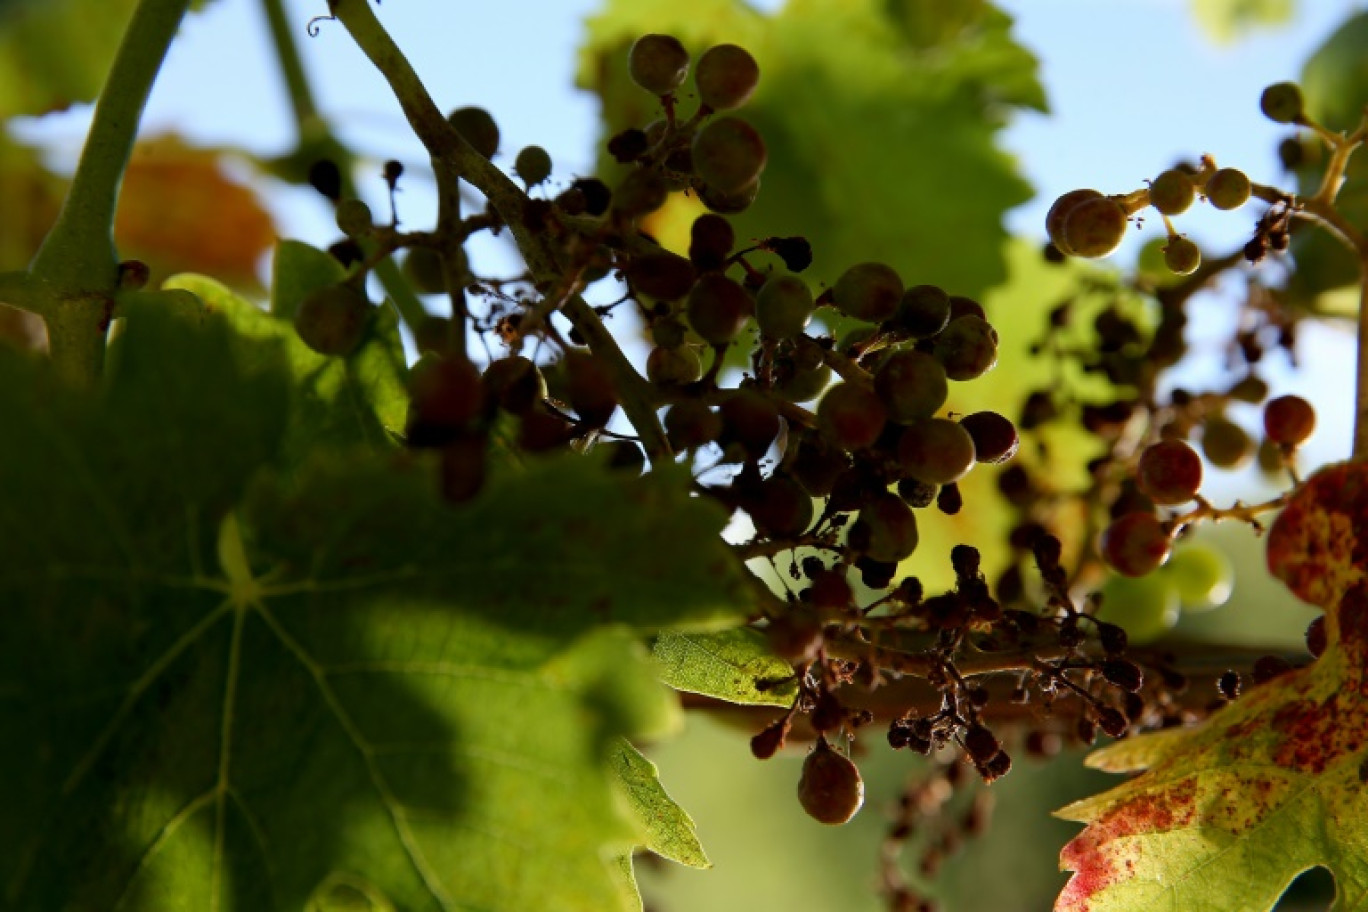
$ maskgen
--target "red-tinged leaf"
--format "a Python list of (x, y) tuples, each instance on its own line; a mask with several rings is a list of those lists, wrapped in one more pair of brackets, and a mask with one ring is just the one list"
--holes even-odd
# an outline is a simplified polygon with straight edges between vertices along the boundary
[(1056, 912), (1106, 912), (1110, 910), (1267, 910), (1298, 874), (1317, 865), (1329, 869), (1338, 882), (1334, 912), (1368, 906), (1368, 714), (1368, 588), (1364, 575), (1365, 557), (1356, 532), (1368, 510), (1368, 466), (1351, 463), (1329, 467), (1308, 480), (1274, 524), (1268, 542), (1269, 567), (1301, 597), (1326, 607), (1327, 649), (1317, 661), (1260, 685), (1195, 728), (1168, 731), (1124, 741), (1091, 755), (1089, 764), (1112, 772), (1144, 771), (1120, 787), (1063, 808), (1058, 815), (1088, 824), (1061, 852), (1061, 868), (1075, 872), (1055, 905)]
[(220, 150), (193, 148), (176, 136), (163, 136), (138, 144), (123, 181), (116, 224), (116, 239), (121, 257), (142, 259), (151, 267), (153, 285), (173, 274), (190, 271), (214, 276), (228, 286), (252, 290), (260, 289), (259, 267), (277, 239), (276, 227), (254, 191), (224, 174)]

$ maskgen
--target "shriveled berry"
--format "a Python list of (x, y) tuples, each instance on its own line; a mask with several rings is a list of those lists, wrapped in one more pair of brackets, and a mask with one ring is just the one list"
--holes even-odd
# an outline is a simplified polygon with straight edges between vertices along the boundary
[(752, 737), (750, 744), (752, 753), (757, 759), (763, 760), (770, 759), (783, 747), (791, 724), (786, 715), (783, 719), (767, 727), (759, 733)]
[(1001, 748), (1001, 744), (998, 738), (987, 728), (979, 724), (968, 726), (964, 733), (963, 742), (967, 753), (976, 764), (981, 764), (986, 762), (996, 755)]
[(1135, 663), (1123, 658), (1112, 657), (1105, 660), (1101, 666), (1102, 675), (1109, 683), (1130, 693), (1138, 692), (1142, 687), (1144, 678), (1142, 669)]
[(848, 758), (831, 749), (824, 739), (819, 739), (816, 748), (806, 757), (798, 787), (799, 802), (809, 815), (823, 824), (838, 825), (848, 822), (861, 808), (864, 798), (864, 785), (856, 765)]

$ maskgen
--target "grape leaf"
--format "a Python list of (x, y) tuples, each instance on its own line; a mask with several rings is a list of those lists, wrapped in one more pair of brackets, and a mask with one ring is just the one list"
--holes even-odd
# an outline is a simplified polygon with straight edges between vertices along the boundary
[(1368, 900), (1368, 708), (1368, 543), (1358, 537), (1368, 518), (1368, 467), (1350, 462), (1326, 468), (1308, 480), (1276, 520), (1268, 536), (1268, 566), (1295, 594), (1326, 609), (1327, 649), (1313, 664), (1284, 674), (1254, 688), (1195, 728), (1175, 729), (1122, 741), (1089, 756), (1089, 765), (1113, 772), (1145, 771), (1122, 786), (1063, 808), (1058, 815), (1088, 824), (1061, 852), (1061, 866), (1075, 872), (1055, 905), (1058, 912), (1155, 909), (1268, 910), (1298, 873), (1320, 865), (1329, 869), (1337, 881), (1335, 912), (1364, 908)]
[(693, 820), (667, 793), (660, 782), (657, 767), (628, 742), (620, 739), (612, 750), (611, 765), (619, 793), (625, 799), (637, 824), (643, 846), (658, 855), (689, 867), (708, 869), (711, 865), (697, 837)]
[[(761, 80), (753, 100), (737, 113), (763, 134), (770, 154), (757, 204), (733, 219), (739, 239), (807, 235), (816, 253), (809, 279), (830, 283), (851, 263), (881, 259), (898, 269), (909, 283), (938, 283), (958, 294), (977, 295), (1004, 278), (1002, 214), (1032, 195), (1009, 157), (994, 145), (996, 135), (1012, 108), (1045, 109), (1034, 58), (1010, 37), (1011, 19), (988, 3), (945, 4), (914, 0), (792, 0), (774, 15), (761, 15), (739, 0), (704, 0), (686, 5), (666, 1), (616, 0), (588, 22), (588, 39), (581, 52), (579, 83), (600, 95), (607, 135), (660, 118), (659, 103), (627, 78), (626, 50), (643, 32), (675, 33), (695, 55), (716, 42), (735, 42), (751, 51), (761, 67)], [(699, 210), (696, 202), (679, 194), (647, 226), (663, 243), (687, 246), (687, 224)], [(600, 169), (611, 184), (626, 172), (606, 158)], [(681, 89), (684, 117), (692, 113), (692, 82)]]
[[(365, 445), (377, 450), (389, 450), (402, 435), (408, 398), (404, 383), (406, 368), (395, 315), (390, 307), (377, 308), (366, 342), (347, 358), (323, 356), (304, 345), (290, 322), (275, 317), (238, 296), (214, 279), (195, 275), (180, 275), (170, 278), (164, 287), (192, 292), (212, 310), (227, 319), (240, 336), (248, 340), (278, 340), (283, 347), (294, 380), (291, 389), (294, 400), (282, 458), (286, 464), (298, 464), (313, 448), (323, 445)], [(286, 241), (280, 245), (295, 252), (289, 255), (277, 253), (276, 283), (304, 290), (340, 279), (341, 267), (324, 253), (301, 243)], [(319, 262), (312, 254), (334, 264), (338, 275), (329, 274), (320, 280)], [(243, 345), (243, 357), (250, 358), (269, 349), (253, 344)]]
[(742, 571), (718, 536), (725, 518), (667, 473), (627, 479), (582, 456), (536, 461), (524, 473), (496, 475), (477, 499), (455, 510), (436, 497), (432, 464), (327, 448), (307, 468), (283, 477), (269, 470), (285, 439), (294, 376), (282, 338), (243, 338), (223, 312), (182, 306), (188, 295), (164, 292), (129, 299), (110, 382), (98, 397), (69, 392), (38, 363), (0, 352), (0, 473), (6, 546), (0, 557), (0, 591), (8, 610), (0, 651), (0, 740), (18, 746), (1, 757), (6, 810), (0, 817), (0, 906), (29, 909), (338, 909), (354, 902), (395, 909), (608, 909), (620, 907), (610, 860), (639, 837), (614, 800), (608, 754), (623, 736), (658, 736), (676, 717), (644, 649), (626, 629), (735, 624), (742, 614)]
[(772, 652), (763, 634), (748, 627), (712, 633), (664, 633), (655, 640), (651, 650), (660, 668), (661, 680), (678, 690), (702, 694), (736, 704), (790, 707), (795, 699), (797, 686), (792, 667)]

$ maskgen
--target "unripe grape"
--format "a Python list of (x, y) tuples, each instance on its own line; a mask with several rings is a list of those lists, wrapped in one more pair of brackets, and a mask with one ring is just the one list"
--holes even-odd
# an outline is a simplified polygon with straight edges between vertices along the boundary
[(1142, 453), (1138, 463), (1136, 479), (1137, 487), (1155, 503), (1162, 505), (1175, 505), (1188, 502), (1196, 496), (1202, 482), (1202, 462), (1196, 451), (1183, 440), (1175, 439), (1164, 439), (1146, 448)]
[(551, 174), (553, 165), (550, 154), (542, 147), (535, 145), (530, 145), (519, 151), (514, 163), (514, 171), (528, 188), (545, 182)]
[(672, 448), (680, 451), (697, 448), (718, 439), (722, 431), (722, 418), (699, 400), (690, 399), (679, 402), (669, 407), (664, 416), (663, 425)]
[(899, 437), (897, 449), (899, 464), (906, 475), (928, 484), (947, 485), (965, 476), (973, 466), (976, 456), (974, 442), (968, 431), (955, 421), (943, 418), (929, 418), (910, 424)]
[(1200, 248), (1193, 242), (1184, 236), (1176, 235), (1170, 237), (1163, 249), (1163, 256), (1166, 267), (1175, 274), (1182, 275), (1188, 275), (1194, 272), (1200, 267), (1202, 259)]
[(873, 560), (885, 563), (897, 563), (910, 556), (920, 542), (915, 515), (912, 510), (900, 497), (884, 491), (867, 503), (859, 512), (857, 523), (863, 525), (867, 531), (868, 539), (863, 548), (865, 554)]
[(692, 158), (695, 171), (709, 187), (724, 194), (734, 194), (740, 192), (759, 177), (766, 165), (767, 153), (764, 142), (758, 131), (748, 123), (736, 117), (724, 117), (710, 122), (697, 133), (692, 144)]
[(1195, 198), (1195, 190), (1191, 178), (1184, 172), (1178, 169), (1169, 169), (1159, 174), (1151, 184), (1149, 190), (1150, 203), (1160, 212), (1166, 215), (1175, 216), (1183, 213), (1190, 207)]
[(757, 198), (760, 187), (760, 179), (756, 178), (734, 192), (726, 192), (705, 183), (696, 186), (699, 199), (711, 212), (723, 215), (732, 215), (745, 211)]
[(1302, 91), (1296, 83), (1284, 82), (1268, 86), (1261, 94), (1260, 107), (1265, 116), (1276, 123), (1287, 124), (1298, 123), (1304, 116), (1304, 101)]
[(293, 324), (302, 341), (310, 348), (320, 354), (334, 356), (347, 356), (359, 346), (364, 336), (372, 307), (363, 293), (351, 285), (335, 284), (316, 289), (306, 294), (295, 313)]
[(1203, 191), (1211, 205), (1220, 210), (1231, 210), (1241, 207), (1251, 196), (1251, 184), (1244, 172), (1234, 168), (1220, 168), (1208, 179)]
[(1203, 453), (1213, 465), (1226, 469), (1235, 469), (1243, 465), (1252, 457), (1254, 448), (1251, 440), (1243, 428), (1228, 419), (1218, 415), (1208, 418), (1204, 424), (1201, 442)]
[(987, 321), (971, 314), (950, 321), (945, 329), (934, 340), (933, 354), (944, 366), (949, 379), (959, 381), (971, 380), (987, 372), (996, 364), (998, 336), (996, 331)]
[(823, 363), (814, 368), (795, 367), (790, 373), (781, 376), (776, 380), (775, 391), (792, 402), (805, 402), (816, 398), (827, 388), (834, 373), (828, 365)]
[(878, 262), (867, 262), (848, 267), (837, 280), (831, 291), (832, 300), (837, 309), (847, 316), (869, 323), (880, 323), (891, 318), (897, 313), (904, 290), (902, 280), (892, 267)]
[(731, 342), (741, 331), (754, 308), (750, 295), (735, 281), (719, 273), (707, 273), (699, 278), (689, 293), (686, 307), (690, 324), (698, 335), (711, 344), (719, 345)]
[(974, 443), (977, 462), (988, 464), (1001, 464), (1011, 459), (1017, 452), (1019, 445), (1019, 437), (1015, 427), (1010, 420), (998, 413), (990, 411), (981, 411), (966, 416), (960, 420), (960, 425), (968, 432)]
[(749, 52), (735, 44), (722, 44), (710, 48), (701, 55), (695, 71), (695, 81), (702, 104), (716, 111), (733, 109), (744, 105), (750, 98), (758, 84), (760, 73), (758, 65)]
[(468, 106), (453, 110), (448, 116), (448, 121), (459, 135), (479, 154), (489, 160), (497, 153), (500, 139), (500, 131), (492, 115), (485, 109), (475, 106)]
[(951, 320), (951, 298), (945, 291), (937, 286), (924, 284), (907, 288), (900, 301), (895, 320), (897, 326), (915, 338), (928, 338), (941, 332)]
[(355, 238), (367, 235), (374, 227), (372, 213), (369, 207), (364, 201), (354, 198), (348, 198), (339, 202), (336, 208), (335, 215), (336, 224), (341, 231), (349, 237)]
[(702, 363), (697, 353), (689, 344), (672, 347), (656, 346), (647, 357), (646, 372), (649, 381), (660, 386), (683, 385), (697, 381), (702, 376)]
[(1129, 644), (1139, 646), (1154, 642), (1160, 638), (1177, 623), (1180, 613), (1180, 600), (1173, 584), (1164, 574), (1159, 573), (1137, 578), (1118, 576), (1109, 577), (1100, 591), (1101, 604), (1094, 616), (1100, 621), (1121, 627), (1125, 632)]
[(637, 39), (630, 49), (628, 63), (630, 77), (638, 86), (655, 95), (661, 96), (671, 93), (683, 83), (688, 73), (689, 55), (681, 42), (675, 36), (660, 34), (646, 34)]
[(1113, 521), (1102, 533), (1100, 549), (1103, 558), (1112, 569), (1125, 576), (1136, 577), (1143, 576), (1155, 570), (1168, 559), (1171, 548), (1171, 540), (1168, 532), (1158, 518), (1151, 513), (1138, 512), (1125, 515)]
[(859, 385), (840, 381), (828, 389), (817, 406), (817, 424), (824, 436), (839, 449), (851, 452), (869, 447), (877, 441), (887, 422), (886, 410), (880, 398), (871, 390)]
[(1080, 203), (1103, 198), (1103, 194), (1094, 189), (1080, 189), (1067, 192), (1055, 200), (1047, 214), (1046, 223), (1047, 232), (1054, 245), (1063, 253), (1072, 255), (1073, 253), (1066, 240), (1064, 230), (1066, 218)]
[(791, 275), (777, 275), (768, 279), (757, 294), (755, 306), (757, 323), (764, 334), (774, 339), (786, 339), (802, 334), (810, 319), (814, 308), (814, 297), (807, 285), (801, 278)]
[(655, 345), (664, 348), (676, 348), (684, 344), (687, 338), (687, 328), (684, 323), (671, 314), (656, 319), (650, 326), (650, 332), (651, 338)]
[(522, 415), (529, 411), (547, 396), (547, 387), (545, 379), (536, 365), (526, 357), (514, 355), (492, 361), (486, 368), (482, 378), (486, 397), (511, 414)]
[(904, 424), (933, 415), (945, 402), (948, 395), (948, 383), (945, 369), (937, 359), (922, 352), (905, 350), (891, 353), (880, 365), (874, 377), (874, 389), (886, 408), (890, 420)]
[(696, 279), (696, 272), (688, 260), (673, 253), (663, 251), (635, 257), (623, 272), (634, 290), (660, 301), (672, 301), (682, 297), (690, 291)]
[(801, 535), (811, 524), (816, 514), (812, 499), (804, 489), (793, 479), (781, 476), (773, 476), (760, 484), (753, 497), (748, 498), (744, 506), (758, 531), (771, 538), (785, 538)]
[(765, 396), (751, 389), (737, 389), (722, 402), (718, 410), (723, 422), (723, 432), (721, 442), (725, 445), (732, 442), (739, 443), (751, 460), (763, 457), (777, 436), (780, 428), (780, 420), (776, 405)]
[(1077, 256), (1092, 258), (1104, 257), (1115, 251), (1124, 237), (1128, 222), (1127, 213), (1118, 201), (1109, 197), (1085, 200), (1072, 208), (1064, 220), (1063, 234), (1067, 247), (1065, 251)]
[(1234, 567), (1229, 557), (1219, 550), (1204, 544), (1196, 543), (1177, 548), (1170, 559), (1159, 572), (1174, 586), (1185, 612), (1204, 611), (1224, 604), (1230, 598), (1234, 581)]
[(1296, 395), (1284, 395), (1271, 400), (1266, 404), (1263, 417), (1265, 432), (1268, 439), (1278, 444), (1293, 447), (1300, 445), (1313, 433), (1316, 422), (1315, 408), (1306, 400)]
[(823, 737), (819, 739), (816, 749), (806, 757), (798, 787), (799, 802), (809, 816), (826, 825), (839, 825), (848, 822), (861, 808), (864, 798), (864, 785), (857, 767), (851, 760), (831, 749)]

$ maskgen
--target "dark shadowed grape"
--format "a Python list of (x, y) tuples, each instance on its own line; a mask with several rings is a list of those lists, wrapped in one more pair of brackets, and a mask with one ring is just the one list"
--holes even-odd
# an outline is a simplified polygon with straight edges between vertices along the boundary
[(896, 314), (904, 292), (903, 283), (896, 271), (886, 264), (875, 262), (866, 262), (849, 267), (838, 279), (831, 291), (832, 301), (839, 311), (852, 318), (871, 323), (879, 323), (890, 319)]
[(701, 55), (696, 67), (695, 80), (701, 102), (714, 110), (728, 110), (742, 106), (749, 100), (758, 84), (760, 73), (758, 65), (752, 55), (743, 48), (733, 44), (721, 44), (710, 48)]
[(629, 51), (628, 64), (629, 75), (638, 86), (655, 95), (665, 95), (671, 93), (682, 84), (687, 76), (689, 64), (689, 53), (675, 36), (660, 34), (646, 34), (636, 40)]

